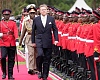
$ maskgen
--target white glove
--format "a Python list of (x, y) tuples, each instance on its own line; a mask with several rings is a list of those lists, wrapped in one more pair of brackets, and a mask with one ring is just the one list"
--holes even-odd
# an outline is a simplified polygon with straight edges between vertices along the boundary
[(58, 43), (58, 41), (55, 41), (54, 44), (57, 45)]
[(95, 62), (96, 61), (99, 60), (99, 57), (94, 57)]
[(16, 42), (16, 46), (19, 46), (19, 42)]
[(4, 36), (3, 35), (3, 33), (0, 33), (0, 37)]

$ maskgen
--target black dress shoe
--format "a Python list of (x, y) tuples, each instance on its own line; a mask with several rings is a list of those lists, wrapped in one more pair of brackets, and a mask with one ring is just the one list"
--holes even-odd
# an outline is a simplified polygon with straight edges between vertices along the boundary
[(40, 79), (44, 77), (42, 75), (41, 72), (38, 73), (38, 78)]
[(35, 73), (33, 70), (29, 69), (28, 74), (32, 75), (36, 74)]
[(13, 80), (16, 79), (12, 76), (8, 76), (8, 80)]
[(5, 79), (6, 77), (6, 73), (4, 73), (3, 72), (2, 79)]

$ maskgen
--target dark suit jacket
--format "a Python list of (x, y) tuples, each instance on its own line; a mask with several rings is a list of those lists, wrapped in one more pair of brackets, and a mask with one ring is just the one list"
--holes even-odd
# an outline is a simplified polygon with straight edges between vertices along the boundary
[(58, 41), (58, 30), (56, 26), (54, 18), (48, 15), (47, 14), (47, 19), (45, 27), (43, 25), (41, 20), (41, 16), (36, 17), (33, 21), (32, 32), (32, 43), (36, 43), (36, 46), (39, 47), (48, 48), (52, 48), (52, 30), (54, 34), (55, 41)]

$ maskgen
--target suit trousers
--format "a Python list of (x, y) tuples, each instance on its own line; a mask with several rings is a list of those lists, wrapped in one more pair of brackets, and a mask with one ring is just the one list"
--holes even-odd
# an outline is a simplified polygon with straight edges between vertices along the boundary
[(37, 65), (37, 67), (38, 71), (42, 73), (43, 77), (47, 78), (49, 73), (49, 69), (51, 60), (52, 52), (52, 48), (37, 48), (37, 53), (40, 54), (44, 54), (42, 55), (37, 55), (36, 61)]
[(1, 49), (1, 58), (2, 72), (5, 73), (6, 73), (6, 58), (8, 55), (8, 76), (12, 76), (13, 74), (13, 69), (15, 61), (15, 58), (16, 46), (12, 46), (8, 47), (2, 46)]
[(36, 69), (36, 57), (37, 53), (36, 48), (31, 47), (33, 46), (27, 45), (28, 51), (28, 61), (29, 69), (33, 70)]

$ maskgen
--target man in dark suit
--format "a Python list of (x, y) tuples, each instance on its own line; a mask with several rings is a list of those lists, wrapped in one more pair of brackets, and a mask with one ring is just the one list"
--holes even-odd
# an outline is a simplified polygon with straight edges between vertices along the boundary
[(36, 60), (37, 64), (37, 68), (39, 72), (38, 77), (39, 79), (43, 78), (43, 80), (47, 80), (48, 75), (49, 73), (49, 69), (50, 63), (52, 52), (52, 30), (54, 35), (55, 41), (55, 46), (58, 42), (58, 32), (55, 22), (54, 18), (48, 15), (46, 14), (48, 14), (48, 10), (46, 9), (48, 9), (47, 5), (43, 4), (44, 5), (40, 5), (40, 11), (41, 15), (37, 17), (33, 20), (32, 33), (32, 39), (33, 47), (37, 47), (37, 50), (38, 54)]

